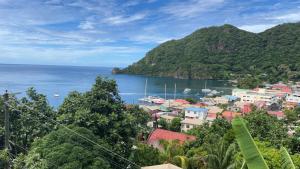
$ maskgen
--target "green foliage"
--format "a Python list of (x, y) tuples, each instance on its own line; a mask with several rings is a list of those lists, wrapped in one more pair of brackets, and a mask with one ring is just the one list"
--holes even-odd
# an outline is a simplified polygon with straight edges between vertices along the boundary
[(246, 115), (244, 118), (247, 122), (248, 128), (251, 134), (254, 138), (257, 138), (262, 141), (269, 141), (274, 145), (278, 147), (282, 144), (286, 142), (288, 137), (287, 132), (288, 131), (287, 127), (282, 120), (279, 120), (275, 117), (268, 114), (264, 111), (256, 110)]
[(157, 165), (162, 163), (160, 156), (160, 154), (159, 150), (150, 146), (149, 145), (140, 143), (140, 144), (137, 145), (136, 148), (133, 149), (129, 158), (132, 161), (141, 166), (146, 166)]
[(7, 149), (3, 149), (5, 150), (0, 150), (0, 168), (6, 168), (8, 165), (9, 159), (9, 155)]
[(172, 119), (171, 124), (170, 122), (169, 128), (171, 131), (180, 132), (181, 128), (181, 118), (175, 117), (177, 118)]
[(113, 150), (125, 156), (129, 156), (131, 147), (132, 147), (134, 139), (139, 131), (143, 130), (143, 126), (145, 126), (149, 115), (135, 106), (126, 107), (121, 100), (120, 96), (119, 96), (116, 82), (113, 80), (97, 77), (96, 81), (91, 90), (83, 93), (75, 92), (70, 93), (68, 97), (66, 97), (62, 105), (60, 106), (58, 120), (67, 125), (72, 124), (89, 129), (96, 135), (101, 137), (108, 143), (113, 146)]
[[(56, 131), (51, 132), (50, 134), (46, 136), (41, 139), (35, 141), (28, 154), (24, 160), (25, 166), (22, 167), (31, 168), (56, 169), (69, 169), (76, 168), (81, 169), (85, 168), (90, 169), (95, 169), (99, 168), (108, 169), (111, 167), (107, 161), (111, 156), (109, 153), (105, 153), (102, 148), (88, 142), (82, 138), (75, 134), (64, 128), (61, 128)], [(84, 128), (68, 126), (73, 130), (83, 136), (98, 143), (99, 144), (107, 148), (109, 146), (105, 144), (89, 130)]]
[(192, 104), (196, 104), (197, 102), (198, 101), (194, 98), (185, 98), (185, 100)]
[(241, 30), (231, 25), (225, 25), (218, 27), (211, 27), (198, 30), (182, 39), (169, 41), (162, 44), (148, 52), (144, 58), (128, 67), (122, 70), (117, 70), (117, 73), (142, 74), (154, 76), (169, 76), (178, 78), (205, 79), (240, 79), (239, 85), (245, 87), (255, 87), (262, 81), (274, 82), (300, 78), (300, 45), (299, 41), (300, 33), (300, 23), (293, 24), (285, 24), (279, 25), (261, 33), (257, 34)]
[(247, 165), (249, 169), (268, 169), (268, 167), (261, 154), (256, 145), (245, 124), (243, 120), (239, 118), (235, 118), (232, 123), (236, 138), (237, 141), (242, 153)]
[(285, 118), (287, 123), (290, 124), (296, 124), (299, 118), (300, 112), (300, 108), (298, 107), (292, 110), (285, 110), (284, 113), (286, 117)]
[(282, 168), (285, 169), (295, 169), (295, 167), (291, 158), (291, 157), (287, 151), (284, 147), (281, 147), (280, 152), (282, 164)]
[(235, 165), (234, 160), (235, 152), (236, 154), (235, 146), (234, 144), (228, 145), (227, 141), (221, 140), (216, 143), (207, 145), (205, 145), (208, 154), (207, 159), (208, 168), (211, 169), (229, 169), (234, 167)]

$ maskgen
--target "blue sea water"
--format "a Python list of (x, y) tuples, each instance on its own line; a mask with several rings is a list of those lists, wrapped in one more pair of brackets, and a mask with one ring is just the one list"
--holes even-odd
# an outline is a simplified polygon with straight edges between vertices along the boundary
[[(167, 98), (174, 98), (174, 86), (176, 82), (176, 98), (183, 98), (190, 97), (199, 98), (204, 95), (200, 92), (205, 86), (206, 83), (207, 88), (214, 89), (218, 91), (223, 91), (224, 94), (228, 94), (231, 92), (231, 88), (226, 81), (210, 80), (186, 80), (170, 78), (156, 77), (150, 77), (138, 75), (116, 75), (111, 73), (112, 68), (98, 67), (61, 66), (31, 65), (22, 65), (0, 64), (0, 93), (3, 94), (6, 89), (10, 92), (20, 92), (19, 97), (24, 96), (26, 91), (29, 87), (33, 87), (40, 93), (47, 95), (49, 102), (52, 106), (57, 107), (61, 104), (68, 93), (75, 90), (81, 92), (88, 91), (94, 83), (96, 77), (99, 76), (107, 77), (113, 79), (117, 82), (120, 94), (123, 100), (127, 103), (134, 104), (138, 104), (138, 99), (144, 96), (145, 84), (146, 79), (148, 79), (147, 95), (154, 95), (164, 97), (165, 95), (165, 83), (167, 87)], [(190, 94), (183, 94), (184, 88), (188, 88), (192, 89)], [(53, 95), (58, 93), (59, 97)]]

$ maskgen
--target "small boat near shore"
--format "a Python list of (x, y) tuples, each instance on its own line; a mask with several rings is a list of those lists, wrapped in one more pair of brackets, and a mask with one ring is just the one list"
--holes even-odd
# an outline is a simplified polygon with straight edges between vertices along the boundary
[(185, 94), (187, 94), (191, 92), (191, 89), (189, 88), (185, 88), (183, 92)]

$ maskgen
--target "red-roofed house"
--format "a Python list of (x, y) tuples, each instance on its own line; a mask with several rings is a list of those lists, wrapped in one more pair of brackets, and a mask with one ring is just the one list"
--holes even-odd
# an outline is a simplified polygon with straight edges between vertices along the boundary
[(161, 150), (162, 148), (160, 144), (160, 140), (170, 141), (177, 140), (182, 144), (187, 141), (195, 141), (196, 139), (196, 137), (194, 136), (181, 133), (162, 129), (155, 129), (150, 135), (147, 141), (147, 144), (152, 145), (152, 146)]
[(176, 99), (175, 101), (176, 103), (185, 104), (191, 104), (189, 102), (183, 99)]
[(272, 115), (278, 118), (279, 119), (283, 119), (285, 115), (284, 116), (284, 112), (280, 111), (268, 111), (268, 114), (271, 115)]
[(246, 114), (246, 113), (250, 113), (252, 111), (251, 106), (251, 104), (244, 104), (242, 111), (242, 112)]
[(222, 118), (223, 116), (226, 120), (231, 121), (234, 117), (239, 116), (241, 116), (241, 113), (234, 112), (230, 111), (224, 111), (222, 114)]

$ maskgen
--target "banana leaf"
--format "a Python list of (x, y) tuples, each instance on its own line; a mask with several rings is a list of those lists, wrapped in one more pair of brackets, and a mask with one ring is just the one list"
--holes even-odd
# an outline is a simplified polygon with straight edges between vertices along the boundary
[(280, 152), (281, 158), (282, 164), (281, 162), (282, 168), (283, 169), (295, 169), (295, 167), (291, 158), (289, 154), (285, 148), (283, 147), (281, 147)]
[(234, 130), (237, 141), (242, 153), (248, 167), (248, 169), (267, 169), (269, 168), (266, 163), (263, 157), (257, 147), (244, 122), (243, 119), (239, 118), (237, 118), (232, 121), (232, 125)]

